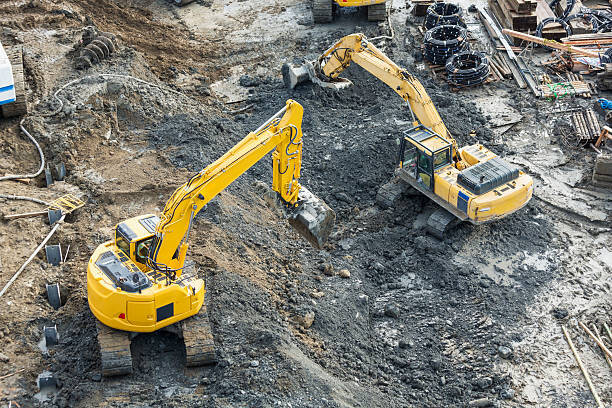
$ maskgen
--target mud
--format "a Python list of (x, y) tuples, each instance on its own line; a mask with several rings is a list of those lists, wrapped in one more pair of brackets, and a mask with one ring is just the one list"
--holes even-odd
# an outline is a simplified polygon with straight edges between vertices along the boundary
[[(281, 61), (314, 56), (342, 35), (361, 30), (371, 37), (387, 33), (386, 27), (368, 23), (360, 13), (345, 13), (332, 26), (316, 27), (298, 22), (309, 13), (308, 3), (274, 4), (237, 23), (242, 31), (258, 34), (250, 43), (238, 34), (228, 35), (231, 21), (258, 3), (211, 2), (175, 10), (163, 2), (139, 0), (121, 6), (112, 1), (71, 3), (42, 1), (2, 4), (10, 31), (0, 35), (2, 42), (22, 40), (30, 50), (30, 102), (40, 102), (37, 113), (26, 120), (51, 163), (65, 161), (69, 177), (47, 189), (39, 179), (29, 184), (2, 182), (0, 190), (50, 200), (66, 192), (82, 195), (88, 205), (68, 218), (51, 244), (72, 245), (67, 263), (51, 268), (43, 258), (37, 259), (1, 300), (0, 331), (8, 361), (0, 360), (0, 374), (26, 369), (2, 382), (0, 401), (29, 406), (212, 406), (361, 407), (463, 406), (482, 397), (499, 406), (592, 406), (592, 400), (561, 334), (560, 324), (567, 325), (606, 403), (612, 400), (612, 378), (601, 355), (576, 326), (577, 319), (600, 324), (610, 318), (610, 195), (591, 191), (586, 175), (592, 168), (592, 154), (565, 146), (555, 134), (552, 110), (562, 107), (534, 100), (508, 82), (454, 93), (413, 57), (420, 39), (413, 25), (406, 25), (407, 8), (394, 0), (391, 15), (397, 38), (380, 44), (386, 54), (420, 78), (460, 146), (479, 140), (535, 176), (535, 197), (524, 210), (495, 223), (478, 226), (462, 224), (440, 242), (424, 233), (424, 221), (437, 207), (423, 197), (406, 194), (393, 209), (376, 206), (376, 192), (393, 174), (397, 140), (410, 124), (410, 115), (396, 94), (355, 65), (343, 73), (356, 85), (338, 93), (308, 84), (287, 91), (280, 75)], [(271, 182), (270, 160), (263, 159), (216, 198), (196, 218), (189, 252), (207, 283), (207, 305), (220, 360), (216, 367), (185, 368), (181, 339), (166, 331), (133, 338), (134, 374), (120, 378), (102, 378), (93, 317), (87, 305), (85, 270), (91, 251), (110, 237), (113, 225), (125, 218), (147, 212), (159, 212), (175, 187), (215, 159), (280, 109), (290, 97), (304, 106), (304, 157), (301, 183), (327, 202), (337, 213), (336, 227), (324, 250), (316, 250), (291, 229), (278, 210), (267, 204), (256, 182)], [(78, 39), (87, 15), (101, 30), (116, 33), (120, 43), (118, 54), (89, 69), (86, 75), (109, 73), (139, 77), (151, 86), (126, 78), (95, 77), (72, 85), (59, 94), (65, 105), (57, 115), (45, 116), (59, 105), (51, 96), (60, 86), (83, 75), (72, 68), (66, 45)], [(0, 224), (0, 281), (5, 283), (49, 230), (43, 219), (29, 218)], [(1, 123), (4, 144), (0, 170), (7, 173), (36, 167), (37, 153), (19, 136), (15, 120)], [(37, 397), (36, 376), (47, 369), (59, 378), (58, 393), (42, 403)], [(68, 302), (56, 312), (46, 301), (45, 283), (60, 282)], [(61, 342), (44, 353), (38, 348), (42, 326), (57, 324)], [(295, 42), (267, 24), (273, 16), (288, 19), (296, 28)], [(40, 209), (36, 204), (1, 201), (2, 212)], [(500, 129), (519, 115), (523, 120), (501, 134)], [(202, 25), (203, 18), (213, 13), (215, 26)], [(231, 76), (232, 87), (213, 86)], [(247, 100), (226, 105), (238, 94)], [(56, 34), (39, 38), (42, 28)], [(339, 276), (345, 268), (351, 277)]]

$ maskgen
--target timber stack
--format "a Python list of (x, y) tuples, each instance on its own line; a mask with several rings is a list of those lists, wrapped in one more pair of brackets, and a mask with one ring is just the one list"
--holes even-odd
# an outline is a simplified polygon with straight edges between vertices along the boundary
[(529, 31), (533, 32), (537, 28), (538, 20), (536, 13), (537, 2), (530, 0), (488, 0), (488, 5), (497, 18), (504, 27), (517, 31), (525, 32)]
[[(548, 4), (545, 0), (488, 0), (488, 4), (490, 9), (504, 28), (508, 28), (516, 31), (534, 33), (541, 22), (548, 18), (555, 18), (556, 16)], [(558, 40), (566, 35), (565, 31), (559, 24), (553, 23), (542, 26), (542, 38)]]

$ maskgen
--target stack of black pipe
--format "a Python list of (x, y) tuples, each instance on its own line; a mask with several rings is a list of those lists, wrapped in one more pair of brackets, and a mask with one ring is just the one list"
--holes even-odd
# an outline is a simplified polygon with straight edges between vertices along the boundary
[(461, 18), (462, 10), (460, 6), (450, 3), (435, 3), (428, 7), (424, 23), (425, 28), (428, 30), (438, 25), (459, 25), (465, 27), (465, 24)]
[(424, 38), (424, 57), (431, 63), (439, 65), (444, 65), (451, 56), (465, 50), (469, 49), (467, 38), (467, 29), (457, 25), (438, 25), (427, 31)]
[(480, 52), (472, 51), (463, 51), (449, 58), (446, 64), (446, 70), (448, 75), (448, 79), (451, 84), (462, 86), (469, 86), (479, 84), (485, 81), (489, 75), (489, 63), (485, 54)]

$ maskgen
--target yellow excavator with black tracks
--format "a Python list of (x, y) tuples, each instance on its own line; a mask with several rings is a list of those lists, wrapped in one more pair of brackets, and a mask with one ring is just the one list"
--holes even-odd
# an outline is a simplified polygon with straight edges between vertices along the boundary
[(103, 375), (107, 376), (131, 373), (130, 333), (152, 332), (163, 328), (175, 332), (184, 339), (187, 366), (195, 366), (214, 363), (216, 359), (212, 334), (206, 313), (204, 300), (206, 289), (204, 280), (199, 276), (192, 262), (186, 262), (189, 236), (196, 215), (216, 196), (256, 163), (272, 151), (273, 177), (272, 187), (291, 225), (315, 247), (322, 247), (334, 226), (335, 214), (327, 205), (299, 183), (302, 159), (302, 125), (303, 107), (298, 103), (289, 99), (285, 107), (214, 162), (192, 177), (174, 192), (166, 204), (160, 216), (147, 214), (128, 219), (116, 225), (113, 239), (98, 246), (90, 258), (87, 269), (87, 290), (89, 307), (98, 321), (98, 339), (101, 351)]
[[(323, 87), (339, 90), (352, 85), (352, 81), (338, 76), (353, 62), (360, 66), (390, 87), (406, 102), (411, 114), (412, 126), (403, 131), (400, 139), (396, 171), (397, 178), (388, 185), (382, 187), (378, 194), (399, 190), (387, 187), (401, 180), (428, 197), (442, 208), (432, 214), (427, 221), (427, 229), (434, 236), (442, 239), (446, 230), (460, 221), (467, 221), (473, 224), (479, 224), (503, 218), (525, 206), (533, 195), (533, 181), (531, 177), (510, 164), (479, 143), (461, 148), (448, 130), (424, 87), (412, 74), (398, 66), (361, 33), (345, 36), (329, 48), (314, 61), (308, 61), (299, 66), (284, 64), (282, 68), (283, 78), (287, 87), (292, 89), (300, 83), (310, 81)], [(392, 203), (397, 197), (391, 197), (387, 201)]]

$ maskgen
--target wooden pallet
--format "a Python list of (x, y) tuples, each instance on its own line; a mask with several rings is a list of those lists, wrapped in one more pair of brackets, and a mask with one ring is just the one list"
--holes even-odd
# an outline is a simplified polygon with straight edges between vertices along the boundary
[(568, 81), (570, 82), (565, 82), (550, 84), (544, 84), (540, 85), (543, 97), (553, 99), (561, 98), (565, 96), (576, 95), (583, 96), (587, 94), (590, 94), (591, 90), (588, 84), (582, 81)]

